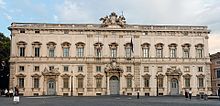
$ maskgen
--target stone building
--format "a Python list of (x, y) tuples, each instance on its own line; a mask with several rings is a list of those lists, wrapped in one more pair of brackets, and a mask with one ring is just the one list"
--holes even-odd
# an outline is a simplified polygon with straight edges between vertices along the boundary
[(217, 53), (210, 55), (211, 63), (212, 63), (211, 66), (211, 83), (213, 95), (218, 95), (216, 94), (220, 93), (219, 91), (218, 93), (218, 89), (220, 89), (220, 52), (217, 52)]
[(185, 89), (192, 88), (193, 94), (204, 93), (211, 94), (210, 61), (208, 49), (208, 35), (210, 32), (206, 26), (190, 26), (168, 25), (132, 25), (126, 24), (125, 17), (116, 15), (114, 12), (108, 16), (100, 18), (101, 24), (59, 24), (37, 23), (12, 23), (9, 29), (11, 33), (10, 82), (10, 87), (19, 86), (20, 93), (26, 96), (39, 95), (71, 95), (75, 96), (80, 95), (90, 96), (101, 95), (136, 95), (138, 90), (141, 95), (151, 96), (162, 95), (182, 95)]

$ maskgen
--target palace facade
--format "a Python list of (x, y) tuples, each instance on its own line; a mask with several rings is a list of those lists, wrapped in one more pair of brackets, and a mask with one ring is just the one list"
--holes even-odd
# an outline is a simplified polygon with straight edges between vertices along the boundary
[(210, 55), (211, 63), (212, 61), (211, 68), (211, 81), (212, 91), (213, 95), (217, 95), (220, 94), (220, 90), (219, 92), (220, 88), (220, 52), (217, 52), (217, 53)]
[(10, 69), (10, 87), (18, 86), (21, 95), (28, 96), (47, 95), (84, 96), (107, 95), (136, 95), (138, 91), (142, 95), (150, 96), (163, 95), (180, 95), (184, 94), (184, 90), (191, 88), (194, 95), (201, 93), (211, 94), (210, 61), (208, 47), (208, 35), (210, 32), (206, 26), (190, 26), (168, 25), (130, 25), (126, 23), (124, 16), (118, 16), (113, 12), (108, 16), (100, 18), (101, 24), (59, 24), (37, 23), (12, 23), (9, 29), (11, 32), (11, 46)]

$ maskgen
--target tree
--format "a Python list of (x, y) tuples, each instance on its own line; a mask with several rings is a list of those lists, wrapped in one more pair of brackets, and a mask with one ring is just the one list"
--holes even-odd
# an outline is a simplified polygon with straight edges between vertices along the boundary
[(10, 51), (10, 38), (3, 35), (5, 34), (1, 33), (0, 34), (0, 89), (8, 88), (9, 82), (9, 67)]

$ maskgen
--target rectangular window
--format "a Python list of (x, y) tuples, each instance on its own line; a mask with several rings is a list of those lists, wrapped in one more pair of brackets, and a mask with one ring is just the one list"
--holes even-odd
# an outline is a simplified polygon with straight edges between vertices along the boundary
[(219, 77), (220, 79), (220, 69), (218, 69), (216, 70), (217, 74), (216, 73), (218, 79)]
[(70, 31), (66, 30), (65, 29), (64, 34), (69, 34), (69, 32)]
[(204, 86), (204, 78), (200, 78), (198, 79), (199, 81), (199, 88), (203, 88)]
[(101, 66), (96, 66), (96, 72), (101, 72)]
[(54, 68), (54, 66), (49, 66), (49, 70), (53, 70)]
[(101, 88), (102, 86), (102, 78), (96, 78), (96, 88)]
[(25, 33), (25, 30), (20, 30), (20, 33)]
[(126, 69), (127, 67), (127, 72), (131, 72), (131, 66), (127, 66)]
[(34, 78), (34, 88), (39, 88), (39, 78)]
[(184, 72), (190, 72), (190, 67), (186, 66), (184, 68)]
[(162, 52), (162, 49), (156, 49), (156, 57), (161, 58), (162, 58), (163, 55), (162, 54), (163, 50)]
[(144, 48), (142, 49), (143, 51), (143, 56), (144, 58), (148, 58), (149, 56), (149, 48)]
[(78, 66), (78, 72), (83, 72), (83, 66)]
[(63, 57), (69, 57), (69, 48), (63, 48)]
[(63, 78), (63, 88), (69, 88), (69, 78)]
[(20, 72), (24, 72), (24, 66), (19, 66), (19, 70)]
[(19, 55), (20, 57), (24, 57), (25, 55), (25, 47), (20, 47), (19, 50)]
[(54, 57), (55, 55), (54, 56), (55, 52), (55, 48), (49, 48), (49, 57)]
[(78, 78), (78, 88), (83, 88), (83, 78)]
[(185, 78), (185, 86), (186, 88), (190, 88), (190, 78)]
[(149, 67), (147, 66), (144, 67), (144, 72), (149, 72)]
[(130, 58), (131, 56), (131, 48), (125, 48), (126, 56), (126, 58)]
[(112, 58), (116, 58), (117, 56), (117, 52), (116, 48), (112, 48), (114, 49), (111, 49), (111, 56)]
[(35, 57), (39, 57), (40, 55), (40, 48), (39, 47), (35, 47)]
[(172, 58), (176, 58), (176, 49), (170, 49), (170, 57)]
[(132, 78), (127, 78), (127, 88), (132, 88)]
[(101, 57), (101, 50), (102, 49), (98, 48), (96, 50), (96, 57)]
[(69, 66), (63, 66), (64, 70), (64, 72), (68, 72), (69, 68)]
[(158, 78), (158, 86), (159, 88), (163, 88), (163, 78)]
[(202, 58), (203, 54), (202, 55), (203, 49), (196, 49), (197, 58)]
[(18, 78), (18, 84), (19, 88), (24, 88), (24, 78)]
[(149, 78), (144, 78), (144, 86), (145, 88), (149, 88)]
[(162, 67), (157, 67), (158, 72), (162, 72)]
[(83, 57), (84, 55), (84, 48), (80, 47), (81, 48), (77, 48), (77, 56), (79, 57)]
[(189, 58), (189, 51), (188, 50), (184, 50), (183, 53), (183, 58)]
[(35, 33), (40, 33), (40, 31), (38, 30), (36, 30)]
[(198, 67), (198, 72), (203, 72), (203, 67)]
[(40, 70), (39, 66), (34, 66), (34, 71), (39, 71)]

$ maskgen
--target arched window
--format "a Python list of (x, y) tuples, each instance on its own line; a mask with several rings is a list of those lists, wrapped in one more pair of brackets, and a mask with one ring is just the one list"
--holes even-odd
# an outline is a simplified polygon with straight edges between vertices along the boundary
[(99, 42), (98, 42), (94, 44), (95, 56), (97, 57), (101, 57), (103, 44)]
[(76, 45), (77, 53), (77, 57), (84, 57), (84, 53), (85, 43), (81, 42), (79, 42), (74, 45)]
[(27, 43), (23, 41), (21, 41), (17, 43), (18, 49), (18, 56), (23, 57), (25, 56), (25, 50)]
[(163, 57), (163, 45), (165, 44), (159, 43), (155, 45), (156, 51), (156, 57), (161, 58)]
[(203, 57), (203, 53), (204, 49), (203, 51), (204, 47), (203, 49), (204, 45), (202, 44), (197, 44), (196, 46), (195, 44), (196, 54), (196, 58), (202, 58)]
[(145, 43), (141, 45), (142, 49), (142, 55), (144, 58), (148, 58), (149, 57), (149, 53), (150, 45), (149, 43)]
[(173, 43), (169, 45), (167, 46), (169, 46), (170, 58), (176, 58), (177, 56), (177, 44)]
[(110, 57), (112, 58), (116, 58), (117, 56), (117, 50), (118, 44), (116, 43), (111, 43), (110, 45), (109, 43), (110, 53)]
[(69, 52), (71, 51), (69, 51), (71, 44), (68, 42), (64, 42), (61, 44), (63, 51), (63, 57), (69, 57)]
[(190, 47), (191, 45), (187, 43), (183, 45), (182, 46), (183, 54), (183, 58), (189, 58), (190, 56)]
[(49, 42), (48, 44), (47, 42), (48, 53), (48, 57), (55, 57), (55, 53), (56, 43), (54, 42)]
[(33, 51), (34, 54), (34, 57), (40, 57), (40, 50), (42, 43), (41, 43), (37, 41), (32, 43), (34, 53)]

